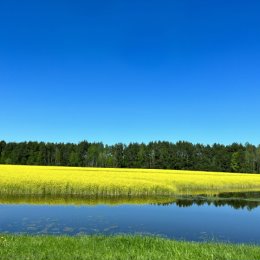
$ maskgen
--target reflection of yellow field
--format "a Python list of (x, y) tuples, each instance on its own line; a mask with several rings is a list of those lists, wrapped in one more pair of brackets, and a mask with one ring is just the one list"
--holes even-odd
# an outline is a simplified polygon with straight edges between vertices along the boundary
[(138, 205), (145, 204), (170, 204), (176, 202), (176, 198), (167, 196), (149, 196), (143, 197), (137, 196), (139, 197), (133, 196), (114, 196), (96, 197), (98, 196), (92, 197), (85, 197), (87, 196), (82, 197), (77, 195), (71, 196), (64, 195), (58, 196), (49, 195), (51, 196), (34, 195), (24, 196), (19, 195), (14, 196), (10, 195), (2, 195), (0, 198), (0, 204), (18, 204), (51, 205), (77, 205), (81, 206), (86, 205), (90, 206), (101, 205), (112, 205), (110, 206), (116, 205), (129, 204), (133, 205), (138, 204)]
[(196, 194), (206, 194), (210, 195), (217, 194), (221, 192), (252, 191), (260, 191), (260, 175), (252, 174), (219, 173), (207, 172), (170, 170), (129, 169), (95, 168), (31, 166), (22, 166), (0, 165), (0, 194), (5, 195), (33, 195), (57, 195), (104, 196), (140, 196)]

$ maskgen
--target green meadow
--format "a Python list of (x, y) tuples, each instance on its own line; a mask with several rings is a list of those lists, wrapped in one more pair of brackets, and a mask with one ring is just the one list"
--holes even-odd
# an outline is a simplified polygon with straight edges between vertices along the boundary
[(2, 235), (0, 238), (0, 259), (25, 260), (44, 260), (48, 259), (63, 260), (69, 260), (73, 259), (82, 260), (92, 260), (97, 259), (112, 260), (119, 259), (126, 260), (130, 259), (145, 260), (171, 259), (178, 260), (259, 260), (260, 258), (260, 247), (252, 245), (213, 243), (214, 242), (200, 243), (179, 241), (175, 241), (157, 237), (135, 236), (78, 236), (74, 237), (60, 236), (30, 236), (20, 235), (16, 236), (10, 235)]

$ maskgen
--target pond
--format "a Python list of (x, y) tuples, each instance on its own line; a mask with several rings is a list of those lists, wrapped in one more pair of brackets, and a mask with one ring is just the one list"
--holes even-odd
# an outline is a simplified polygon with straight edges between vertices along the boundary
[(50, 205), (16, 204), (0, 204), (0, 233), (52, 234), (78, 235), (83, 234), (103, 234), (107, 235), (116, 234), (136, 234), (157, 235), (174, 239), (194, 241), (205, 241), (214, 240), (226, 242), (227, 241), (238, 243), (255, 243), (260, 244), (260, 203), (257, 201), (237, 200), (217, 200), (213, 201), (180, 199), (172, 203), (132, 205), (130, 204), (108, 205), (104, 204), (92, 205)]

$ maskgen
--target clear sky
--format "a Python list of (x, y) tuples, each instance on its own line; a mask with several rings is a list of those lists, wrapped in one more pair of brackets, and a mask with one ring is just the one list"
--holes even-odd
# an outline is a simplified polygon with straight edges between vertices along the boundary
[(215, 142), (227, 144), (234, 142), (260, 144), (260, 1), (244, 0), (177, 0), (125, 0), (111, 1), (103, 0), (87, 1), (9, 0), (0, 2), (0, 139), (8, 141), (20, 141), (29, 140), (63, 142), (77, 142), (81, 140), (100, 141), (109, 144), (120, 142), (145, 142), (157, 140), (177, 141), (181, 140), (211, 144)]

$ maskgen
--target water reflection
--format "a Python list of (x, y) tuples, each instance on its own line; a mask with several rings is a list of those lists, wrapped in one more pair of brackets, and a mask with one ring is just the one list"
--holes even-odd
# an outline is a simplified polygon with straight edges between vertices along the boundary
[(194, 205), (200, 206), (207, 205), (211, 205), (216, 207), (229, 206), (235, 209), (241, 209), (252, 210), (260, 206), (260, 192), (245, 192), (241, 193), (223, 193), (210, 197), (206, 195), (187, 196), (171, 197), (157, 197), (159, 196), (151, 197), (135, 197), (131, 196), (127, 197), (100, 197), (94, 196), (90, 197), (70, 196), (24, 196), (0, 196), (0, 204), (25, 204), (48, 205), (117, 205), (125, 204), (142, 205), (146, 205), (146, 204), (167, 206), (171, 205), (175, 205), (179, 207), (190, 207)]
[(217, 196), (210, 197), (203, 195), (180, 197), (86, 197), (78, 197), (69, 196), (65, 197), (31, 196), (16, 196), (0, 197), (0, 233), (48, 234), (60, 235), (61, 234), (71, 235), (92, 234), (141, 234), (158, 235), (176, 239), (181, 239), (197, 241), (211, 240), (215, 240), (250, 243), (260, 243), (260, 227), (259, 223), (260, 215), (260, 192), (248, 192), (246, 193), (238, 193), (220, 194)]
[(230, 206), (235, 209), (244, 209), (251, 210), (258, 207), (260, 204), (260, 202), (256, 201), (237, 200), (224, 200), (206, 201), (192, 201), (192, 203), (191, 203), (188, 201), (180, 200), (176, 202), (177, 205), (181, 207), (181, 206), (183, 207), (190, 206), (194, 204), (199, 205), (203, 205), (205, 204), (210, 205), (214, 205), (215, 207), (219, 207), (227, 205)]
[(182, 239), (194, 241), (199, 241), (212, 240), (249, 243), (260, 243), (260, 227), (259, 223), (260, 215), (260, 207), (250, 211), (243, 209), (236, 210), (228, 205), (217, 207), (212, 204), (191, 204), (187, 207), (183, 207), (183, 200), (181, 206), (176, 203), (165, 206), (153, 205), (114, 205), (113, 207), (106, 205), (85, 206), (37, 205), (10, 204), (0, 205), (0, 233), (11, 233), (65, 235), (102, 234), (106, 235), (119, 234), (143, 234), (156, 235), (176, 239)]

